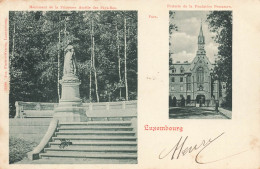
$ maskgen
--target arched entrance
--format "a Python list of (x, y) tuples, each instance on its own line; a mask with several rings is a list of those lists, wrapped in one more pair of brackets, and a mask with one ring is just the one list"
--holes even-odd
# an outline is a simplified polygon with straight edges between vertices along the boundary
[(199, 94), (201, 95), (197, 95), (196, 98), (196, 103), (201, 104), (199, 103), (204, 104), (205, 104), (205, 95)]

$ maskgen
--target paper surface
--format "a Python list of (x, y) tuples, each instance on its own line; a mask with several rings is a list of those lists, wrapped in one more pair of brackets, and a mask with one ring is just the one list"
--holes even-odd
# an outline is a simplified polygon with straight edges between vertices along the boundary
[[(1, 121), (0, 126), (0, 168), (46, 168), (134, 168), (246, 168), (251, 169), (260, 167), (260, 56), (259, 42), (260, 36), (260, 24), (259, 15), (260, 1), (235, 1), (219, 0), (213, 1), (205, 0), (201, 1), (191, 0), (151, 1), (125, 0), (69, 1), (62, 0), (52, 1), (0, 1), (0, 53), (0, 74), (1, 78), (0, 85), (1, 100), (0, 105), (0, 117)], [(93, 10), (108, 10), (112, 8), (115, 10), (138, 10), (138, 108), (137, 112), (138, 116), (137, 120), (138, 126), (138, 163), (125, 165), (115, 164), (103, 165), (105, 164), (56, 164), (37, 165), (31, 164), (8, 164), (9, 151), (8, 147), (9, 119), (8, 96), (9, 92), (8, 53), (9, 48), (8, 15), (9, 11), (45, 10), (74, 10), (81, 10), (80, 6), (84, 7), (88, 6)], [(233, 100), (232, 119), (228, 120), (216, 119), (169, 119), (168, 101), (169, 93), (169, 64), (168, 60), (169, 54), (169, 10), (233, 10)], [(178, 151), (174, 153), (174, 147), (178, 142), (182, 143), (187, 138), (183, 149), (201, 145), (202, 143), (208, 144), (209, 139), (211, 143), (203, 149), (203, 147), (181, 156), (176, 160)], [(170, 127), (182, 127), (183, 131), (157, 131), (145, 130), (146, 125), (153, 127), (160, 127), (166, 125)], [(212, 6), (212, 8), (194, 8), (194, 5), (199, 5)], [(214, 8), (214, 5), (221, 6), (225, 6), (228, 8)], [(192, 5), (192, 8), (184, 8), (183, 5)], [(56, 5), (59, 9), (54, 9)], [(93, 9), (94, 6), (98, 8)]]

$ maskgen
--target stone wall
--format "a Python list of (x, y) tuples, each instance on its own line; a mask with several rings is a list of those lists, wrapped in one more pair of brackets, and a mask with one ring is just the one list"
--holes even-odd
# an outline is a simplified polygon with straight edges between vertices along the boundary
[(21, 138), (25, 140), (32, 141), (37, 142), (35, 143), (40, 143), (41, 140), (46, 133), (47, 130), (52, 119), (53, 118), (32, 118), (28, 119), (24, 118), (25, 119), (16, 118), (14, 119), (9, 119), (9, 136), (12, 137)]
[[(52, 103), (32, 102), (27, 102), (17, 101), (15, 105), (16, 105), (16, 113), (15, 118), (48, 118), (53, 117), (55, 107), (56, 108), (58, 104), (59, 103)], [(137, 102), (138, 101), (135, 100), (131, 101), (111, 102), (87, 103), (83, 103), (82, 105), (86, 110), (87, 111), (98, 111), (102, 112), (105, 110), (124, 110), (124, 111), (128, 109), (137, 109)]]

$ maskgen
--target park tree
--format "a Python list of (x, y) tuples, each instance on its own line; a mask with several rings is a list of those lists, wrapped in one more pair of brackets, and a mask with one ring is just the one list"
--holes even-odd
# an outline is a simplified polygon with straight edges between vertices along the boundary
[[(63, 71), (64, 50), (68, 44), (74, 45), (77, 61), (77, 75), (81, 81), (80, 90), (81, 97), (84, 102), (113, 101), (120, 99), (121, 97), (126, 98), (129, 92), (129, 99), (136, 99), (137, 95), (137, 11), (73, 11), (69, 12), (63, 11), (11, 11), (9, 14), (9, 30), (10, 48), (9, 52), (10, 60), (10, 104), (11, 114), (14, 113), (14, 105), (15, 101), (40, 102), (58, 102), (60, 95), (60, 86), (59, 81), (62, 77)], [(126, 79), (122, 76), (127, 73), (128, 92), (125, 91), (125, 85)], [(126, 61), (124, 57), (125, 52), (127, 56)], [(121, 69), (126, 66), (127, 69)]]
[(209, 22), (209, 27), (211, 31), (215, 33), (217, 35), (213, 38), (218, 45), (218, 57), (215, 68), (215, 71), (217, 75), (217, 80), (221, 81), (226, 83), (226, 101), (223, 105), (230, 108), (232, 108), (232, 11), (213, 11), (208, 14), (207, 19), (208, 24)]
[[(178, 31), (178, 28), (174, 22), (175, 12), (173, 11), (169, 11), (169, 19), (170, 17), (169, 22), (169, 36), (170, 36), (169, 38), (171, 39), (173, 35), (174, 30), (175, 31)], [(173, 64), (172, 63), (171, 53), (172, 55), (173, 53), (174, 52), (170, 50), (169, 53), (169, 65)], [(171, 49), (171, 40), (169, 40), (169, 49)]]
[(53, 96), (53, 91), (48, 93), (49, 86), (54, 85), (49, 83), (45, 85), (46, 90), (47, 91), (43, 92), (44, 89), (38, 89), (41, 87), (39, 79), (41, 75), (41, 72), (37, 71), (37, 67), (38, 63), (43, 61), (44, 52), (46, 49), (43, 39), (42, 25), (44, 21), (35, 19), (36, 12), (28, 12), (18, 11), (16, 12), (10, 12), (10, 27), (9, 31), (10, 39), (9, 44), (10, 48), (9, 61), (10, 64), (9, 68), (10, 74), (10, 98), (9, 96), (10, 109), (11, 111), (15, 109), (14, 104), (15, 101), (29, 101), (33, 100), (38, 101), (45, 101), (45, 99), (51, 100)]

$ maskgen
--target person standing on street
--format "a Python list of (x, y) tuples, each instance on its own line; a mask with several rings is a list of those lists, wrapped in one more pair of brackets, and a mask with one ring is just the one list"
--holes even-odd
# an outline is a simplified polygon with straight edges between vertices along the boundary
[(216, 102), (215, 110), (218, 114), (219, 111), (218, 109), (219, 107), (219, 101), (217, 99)]

